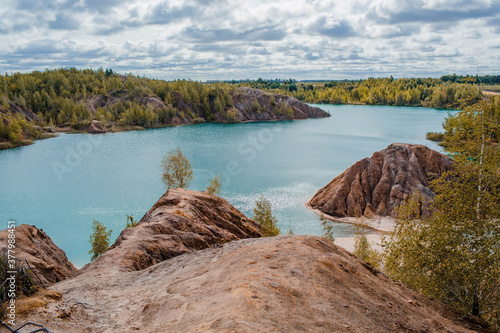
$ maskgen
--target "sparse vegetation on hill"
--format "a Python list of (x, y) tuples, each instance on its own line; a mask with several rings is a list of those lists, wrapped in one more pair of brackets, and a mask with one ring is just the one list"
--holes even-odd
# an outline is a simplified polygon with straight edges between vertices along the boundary
[[(26, 265), (23, 261), (12, 259), (6, 254), (0, 254), (0, 283), (3, 283), (0, 287), (0, 301), (7, 306), (4, 302), (8, 301), (12, 298), (19, 298), (22, 296), (28, 296), (34, 293), (38, 289), (34, 281), (34, 277), (33, 273)], [(18, 294), (11, 294), (10, 289), (14, 289)], [(15, 285), (15, 288), (9, 288), (10, 284)], [(15, 278), (13, 278), (13, 274), (15, 274)], [(13, 297), (8, 294), (14, 295)]]
[[(151, 79), (132, 75), (119, 75), (108, 69), (93, 69), (79, 70), (71, 68), (0, 75), (0, 149), (23, 144), (30, 144), (30, 140), (40, 138), (59, 127), (63, 128), (67, 131), (76, 131), (100, 133), (125, 129), (152, 128), (164, 126), (208, 122), (232, 123), (248, 120), (278, 120), (295, 119), (297, 115), (288, 104), (288, 98), (276, 98), (268, 94), (245, 96), (237, 92), (238, 86), (222, 82), (204, 83), (184, 80), (168, 81)], [(313, 114), (299, 115), (301, 119), (310, 116), (329, 116), (317, 111)], [(252, 100), (257, 102), (257, 110), (250, 106)], [(234, 95), (238, 95), (237, 106), (233, 101)], [(95, 126), (99, 127), (97, 132)]]

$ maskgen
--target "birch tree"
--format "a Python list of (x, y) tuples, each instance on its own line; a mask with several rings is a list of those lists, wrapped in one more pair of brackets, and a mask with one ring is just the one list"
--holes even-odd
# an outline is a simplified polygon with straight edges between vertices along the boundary
[(386, 241), (386, 255), (385, 270), (391, 276), (402, 281), (411, 287), (442, 301), (454, 308), (474, 316), (483, 318), (496, 329), (500, 329), (500, 150), (496, 135), (500, 123), (494, 114), (498, 111), (493, 104), (483, 103), (477, 106), (468, 108), (449, 119), (445, 125), (445, 135), (446, 149), (453, 157), (455, 162), (453, 169), (430, 184), (436, 195), (432, 205), (433, 213), (429, 219), (421, 218), (418, 213), (421, 202), (415, 197), (400, 208), (396, 230)]

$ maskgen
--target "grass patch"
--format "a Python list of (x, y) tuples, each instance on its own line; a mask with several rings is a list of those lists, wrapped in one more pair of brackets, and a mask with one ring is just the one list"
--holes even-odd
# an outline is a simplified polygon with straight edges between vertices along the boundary
[(32, 140), (22, 140), (22, 141), (18, 143), (6, 142), (0, 142), (0, 150), (6, 149), (10, 149), (22, 146), (30, 145), (34, 143), (33, 142)]
[(500, 85), (480, 85), (479, 88), (484, 91), (484, 90), (488, 91), (499, 92), (500, 94)]

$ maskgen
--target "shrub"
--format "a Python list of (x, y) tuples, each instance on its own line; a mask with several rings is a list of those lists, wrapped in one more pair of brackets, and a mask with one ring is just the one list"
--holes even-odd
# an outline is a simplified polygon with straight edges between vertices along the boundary
[(322, 232), (323, 230), (323, 236), (332, 242), (336, 241), (335, 240), (335, 238), (333, 236), (333, 222), (325, 218), (323, 214), (321, 214), (320, 221), (323, 227)]
[(373, 267), (377, 269), (380, 269), (382, 257), (377, 251), (373, 249), (368, 241), (366, 234), (366, 226), (362, 223), (358, 226), (354, 242), (354, 249), (353, 254), (362, 260), (368, 263)]
[(262, 232), (265, 237), (275, 236), (279, 234), (281, 230), (277, 226), (278, 220), (273, 216), (272, 211), (271, 203), (265, 198), (262, 193), (259, 198), (256, 202), (256, 206), (253, 211), (254, 213), (252, 218), (262, 226)]
[(92, 226), (93, 233), (90, 237), (89, 241), (92, 245), (92, 249), (88, 252), (91, 256), (91, 261), (93, 261), (105, 252), (109, 247), (109, 238), (113, 230), (108, 231), (105, 225), (96, 220), (93, 220), (93, 228)]
[[(7, 256), (5, 254), (0, 256), (0, 284), (7, 280), (12, 274), (8, 272), (12, 272), (15, 271), (15, 282), (16, 298), (19, 298), (20, 295), (30, 296), (38, 289), (34, 282), (33, 272), (27, 267), (23, 264), (19, 264), (20, 260), (16, 260), (15, 267), (12, 267), (12, 265), (8, 260)], [(4, 286), (0, 287), (0, 300), (3, 304), (7, 299), (8, 293), (8, 282)]]
[(427, 132), (426, 135), (426, 139), (431, 141), (440, 142), (444, 140), (444, 133), (434, 132)]
[(214, 178), (209, 181), (209, 185), (206, 188), (206, 192), (210, 194), (219, 196), (220, 195), (221, 187), (221, 182), (220, 175), (216, 175)]
[(129, 215), (127, 215), (127, 222), (126, 226), (127, 228), (130, 227), (134, 227), (136, 226), (138, 222), (134, 220), (133, 216)]

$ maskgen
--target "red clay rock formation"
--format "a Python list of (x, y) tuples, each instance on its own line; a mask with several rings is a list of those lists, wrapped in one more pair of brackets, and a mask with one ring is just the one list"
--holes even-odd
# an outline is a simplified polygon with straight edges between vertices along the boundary
[(169, 189), (144, 216), (135, 227), (125, 228), (110, 249), (92, 263), (85, 266), (81, 271), (92, 269), (109, 269), (114, 268), (121, 271), (141, 270), (167, 259), (189, 252), (219, 245), (227, 242), (244, 238), (261, 237), (260, 225), (245, 216), (224, 199), (204, 192), (199, 192), (183, 189)]
[[(38, 229), (34, 226), (23, 224), (15, 228), (15, 255), (16, 259), (27, 260), (35, 272), (40, 278), (45, 286), (64, 280), (74, 275), (77, 270), (68, 260), (66, 254), (58, 247), (54, 244), (50, 237), (45, 234), (42, 230)], [(0, 253), (7, 253), (8, 237), (8, 230), (0, 231)], [(38, 284), (39, 280), (35, 277), (34, 283)]]
[(318, 191), (308, 203), (309, 206), (333, 217), (359, 217), (363, 216), (370, 218), (377, 216), (389, 216), (394, 217), (395, 209), (415, 191), (419, 191), (424, 199), (430, 200), (434, 195), (428, 187), (430, 180), (439, 177), (451, 168), (453, 163), (451, 159), (422, 145), (394, 143), (383, 150), (375, 153), (370, 157), (359, 161), (335, 178), (327, 185)]

